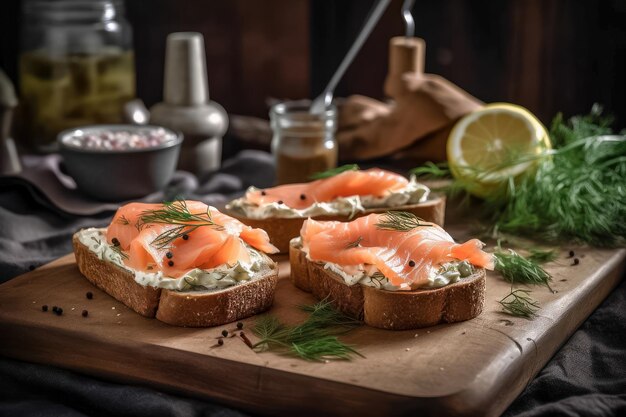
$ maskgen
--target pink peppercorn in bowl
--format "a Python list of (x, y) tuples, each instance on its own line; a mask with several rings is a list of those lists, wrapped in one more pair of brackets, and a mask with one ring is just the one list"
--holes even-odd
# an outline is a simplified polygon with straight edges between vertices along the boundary
[(146, 125), (93, 125), (63, 131), (58, 136), (59, 147), (68, 173), (74, 179), (79, 190), (85, 194), (98, 200), (111, 201), (121, 201), (139, 198), (164, 188), (170, 181), (175, 171), (183, 138), (181, 134), (162, 127)]

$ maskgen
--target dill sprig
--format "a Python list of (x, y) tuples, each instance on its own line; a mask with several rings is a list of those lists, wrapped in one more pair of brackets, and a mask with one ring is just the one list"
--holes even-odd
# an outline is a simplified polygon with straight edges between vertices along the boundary
[(349, 360), (355, 355), (362, 356), (355, 349), (339, 340), (337, 336), (345, 333), (359, 326), (361, 322), (346, 315), (335, 309), (330, 300), (323, 300), (311, 306), (299, 306), (304, 311), (309, 313), (309, 317), (302, 324), (290, 326), (284, 324), (273, 315), (265, 315), (258, 318), (253, 332), (262, 340), (253, 345), (253, 349), (258, 351), (275, 350), (280, 353), (293, 355), (311, 361), (318, 361), (333, 359)]
[(540, 264), (551, 262), (557, 259), (558, 255), (557, 251), (552, 249), (548, 249), (544, 250), (544, 249), (531, 248), (527, 257), (528, 261), (534, 262)]
[(501, 300), (499, 301), (506, 313), (518, 317), (533, 318), (540, 307), (538, 302), (532, 299), (529, 294), (531, 292), (527, 290), (517, 289), (515, 290), (511, 289), (511, 292)]
[(184, 277), (184, 280), (185, 284), (183, 290), (184, 291), (199, 291), (208, 290), (208, 287), (204, 286), (205, 285), (196, 284), (192, 282), (189, 281), (187, 277)]
[(363, 239), (363, 236), (358, 236), (357, 239), (351, 242), (350, 242), (346, 245), (346, 249), (354, 248), (359, 247)]
[(160, 249), (167, 247), (175, 240), (194, 231), (200, 227), (208, 226), (218, 230), (223, 230), (223, 226), (213, 222), (209, 207), (206, 212), (198, 213), (191, 213), (184, 199), (171, 202), (163, 202), (163, 209), (147, 210), (141, 213), (139, 224), (143, 227), (148, 224), (164, 224), (177, 226), (163, 232), (150, 243)]
[[(443, 191), (452, 194), (470, 190), (486, 176), (520, 163), (535, 160), (535, 168), (516, 178), (509, 177), (498, 187), (493, 187), (484, 199), (483, 208), (485, 217), (492, 226), (492, 234), (496, 236), (502, 233), (527, 236), (551, 242), (580, 242), (595, 246), (620, 246), (626, 243), (626, 188), (623, 183), (626, 176), (626, 138), (606, 137), (613, 133), (611, 128), (612, 118), (603, 116), (601, 106), (594, 105), (590, 114), (565, 120), (561, 114), (555, 116), (550, 129), (550, 139), (554, 148), (537, 155), (525, 156), (512, 155), (500, 164), (487, 171), (464, 169), (463, 179), (454, 179)], [(451, 174), (447, 164), (436, 165), (431, 163), (414, 169), (413, 173), (423, 177), (441, 178)]]
[(130, 221), (127, 219), (125, 215), (121, 215), (117, 220), (118, 223), (124, 225), (126, 225), (130, 224)]
[(422, 223), (424, 220), (409, 212), (397, 211), (388, 211), (380, 216), (378, 223), (375, 225), (377, 229), (382, 230), (401, 231), (403, 232), (410, 231), (418, 227), (429, 227), (433, 225)]
[(129, 255), (123, 251), (119, 245), (109, 245), (111, 249), (120, 255), (121, 259), (125, 260), (128, 259), (129, 259)]
[(347, 171), (356, 171), (360, 169), (357, 164), (348, 164), (341, 166), (324, 171), (318, 172), (311, 175), (308, 177), (312, 180), (315, 180), (329, 178), (331, 177)]
[(495, 270), (501, 274), (505, 280), (511, 283), (517, 283), (539, 285), (544, 285), (551, 290), (549, 283), (551, 279), (551, 275), (546, 271), (535, 261), (525, 258), (510, 248), (508, 251), (499, 250), (494, 253), (495, 265)]

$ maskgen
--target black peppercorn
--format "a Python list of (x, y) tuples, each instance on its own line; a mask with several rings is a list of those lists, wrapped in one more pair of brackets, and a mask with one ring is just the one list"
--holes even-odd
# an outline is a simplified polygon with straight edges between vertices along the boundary
[(266, 194), (266, 191), (262, 190), (264, 191), (261, 191), (261, 195), (264, 196), (266, 196), (267, 192)]
[(222, 346), (224, 343), (223, 339), (218, 339), (218, 342), (217, 342), (219, 346)]
[(189, 235), (187, 234), (183, 234), (182, 237), (183, 240), (187, 240), (189, 239)]
[(415, 267), (416, 263), (414, 262), (416, 261), (410, 260), (408, 264), (410, 267)]
[(228, 330), (223, 330), (221, 333), (223, 337), (227, 337), (229, 333)]
[(571, 266), (575, 266), (579, 264), (580, 262), (580, 260), (578, 258), (574, 258), (573, 263), (572, 262)]
[(280, 200), (276, 202), (278, 203), (276, 204), (282, 205), (284, 202), (282, 200)]
[(173, 257), (173, 253), (168, 251), (166, 254), (166, 256), (169, 260), (170, 259)]
[(244, 326), (242, 322), (237, 322), (236, 326), (238, 327), (236, 328), (240, 330), (243, 329)]
[(571, 258), (575, 256), (575, 252), (572, 250), (570, 250), (569, 253), (569, 257)]
[(300, 197), (301, 200), (305, 200), (306, 199), (306, 195), (305, 194), (301, 194)]
[(168, 260), (168, 266), (172, 267), (173, 265), (174, 267), (174, 263), (171, 259), (169, 262)]
[(86, 298), (89, 299), (93, 299), (93, 293), (89, 291), (86, 294)]
[(83, 310), (81, 314), (83, 316), (81, 317), (86, 317), (88, 316), (88, 312), (87, 310)]
[(48, 307), (47, 305), (43, 305), (41, 308), (43, 312), (47, 312), (48, 311)]

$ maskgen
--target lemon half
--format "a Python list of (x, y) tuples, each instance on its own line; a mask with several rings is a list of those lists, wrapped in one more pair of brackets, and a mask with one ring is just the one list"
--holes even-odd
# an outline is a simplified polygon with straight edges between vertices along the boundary
[(480, 197), (486, 196), (512, 177), (514, 178), (534, 167), (538, 160), (537, 156), (551, 148), (548, 132), (541, 122), (528, 110), (520, 106), (504, 103), (493, 103), (467, 115), (460, 119), (451, 131), (447, 144), (447, 156), (450, 169), (454, 176), (465, 183), (469, 192)]

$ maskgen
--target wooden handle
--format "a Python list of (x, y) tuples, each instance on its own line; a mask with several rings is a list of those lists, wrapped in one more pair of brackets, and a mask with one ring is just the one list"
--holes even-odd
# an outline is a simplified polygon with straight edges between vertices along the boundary
[(423, 39), (414, 37), (409, 38), (401, 36), (391, 38), (389, 46), (389, 66), (388, 73), (384, 86), (385, 94), (391, 97), (395, 97), (403, 91), (401, 80), (401, 75), (408, 72), (419, 74), (423, 74), (424, 70), (425, 52), (425, 42)]

